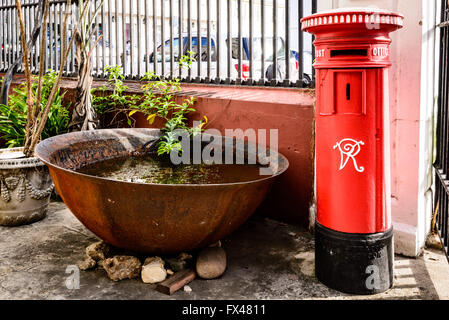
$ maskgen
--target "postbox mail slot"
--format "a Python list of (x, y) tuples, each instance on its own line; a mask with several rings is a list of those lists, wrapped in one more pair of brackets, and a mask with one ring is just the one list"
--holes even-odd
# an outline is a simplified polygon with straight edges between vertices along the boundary
[(318, 88), (319, 90), (319, 108), (320, 116), (330, 116), (334, 114), (341, 114), (362, 115), (366, 115), (366, 95), (365, 91), (366, 81), (366, 70), (357, 70), (353, 69), (345, 70), (329, 70), (323, 69), (318, 72), (317, 77), (320, 79)]
[(331, 50), (331, 58), (338, 57), (350, 57), (360, 56), (365, 57), (369, 54), (368, 53), (367, 49), (340, 49), (336, 50)]
[(348, 71), (334, 71), (335, 105), (336, 114), (345, 114), (362, 115), (366, 114), (365, 105), (365, 95), (364, 91), (365, 81), (365, 70), (354, 70)]

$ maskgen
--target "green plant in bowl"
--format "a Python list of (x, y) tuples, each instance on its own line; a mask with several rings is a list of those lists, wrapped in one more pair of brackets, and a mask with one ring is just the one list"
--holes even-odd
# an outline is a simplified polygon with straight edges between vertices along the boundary
[[(144, 114), (149, 124), (153, 124), (156, 118), (162, 119), (165, 123), (161, 129), (162, 135), (158, 143), (158, 156), (167, 155), (172, 152), (182, 152), (182, 146), (175, 131), (180, 129), (185, 130), (192, 136), (201, 132), (207, 122), (207, 116), (204, 116), (195, 127), (189, 127), (187, 115), (197, 110), (193, 107), (196, 99), (192, 97), (185, 98), (180, 102), (176, 100), (176, 96), (181, 90), (181, 85), (179, 79), (161, 79), (153, 72), (147, 72), (140, 80), (144, 82), (141, 88), (143, 95), (126, 93), (128, 88), (123, 82), (124, 78), (121, 66), (108, 66), (105, 69), (108, 74), (108, 84), (101, 87), (93, 89), (93, 104), (96, 112), (100, 115), (111, 113), (115, 114), (110, 124), (116, 119), (118, 115), (124, 115), (129, 126), (135, 126), (135, 121), (132, 117), (135, 113), (140, 112)], [(194, 60), (194, 52), (189, 51), (188, 54), (181, 57), (178, 63), (181, 68), (189, 68)], [(108, 95), (106, 92), (113, 91)]]

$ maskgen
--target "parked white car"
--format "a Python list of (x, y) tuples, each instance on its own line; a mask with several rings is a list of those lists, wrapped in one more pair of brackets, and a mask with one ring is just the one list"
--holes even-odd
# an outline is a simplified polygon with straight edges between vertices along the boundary
[[(264, 75), (265, 79), (272, 80), (274, 76), (273, 71), (274, 67), (272, 54), (264, 56), (264, 69), (262, 74), (262, 38), (253, 38), (253, 80), (259, 80)], [(192, 34), (191, 38), (192, 40), (191, 48), (194, 53), (195, 60), (192, 64), (190, 73), (192, 77), (198, 77), (198, 63), (201, 63), (201, 78), (207, 77), (208, 66), (207, 35), (201, 35), (201, 60), (198, 54), (198, 38), (196, 34)], [(228, 75), (227, 70), (228, 55), (227, 50), (228, 41), (226, 40), (226, 47), (220, 51), (219, 60), (217, 62), (217, 50), (215, 37), (211, 35), (210, 52), (210, 74), (212, 78), (217, 76), (217, 64), (220, 63), (220, 73), (218, 76), (222, 79), (226, 79)], [(163, 63), (164, 65), (164, 76), (168, 77), (171, 75), (170, 54), (170, 39), (165, 40), (165, 55), (164, 64), (162, 61), (162, 45), (157, 46), (156, 63), (157, 73), (161, 74)], [(286, 77), (286, 65), (284, 41), (282, 37), (278, 37), (277, 49), (277, 81), (283, 81)], [(232, 37), (230, 78), (234, 80), (238, 78), (239, 64), (239, 54), (238, 37)], [(241, 61), (242, 69), (242, 80), (246, 80), (250, 77), (249, 44), (249, 38), (242, 36), (242, 57)], [(290, 51), (289, 69), (290, 73), (289, 77), (293, 82), (298, 79), (299, 62), (294, 51)], [(179, 76), (179, 67), (177, 62), (179, 57), (179, 41), (177, 36), (173, 40), (173, 53), (174, 58), (173, 73), (175, 77)], [(273, 38), (265, 37), (263, 52), (273, 52)], [(188, 48), (188, 36), (186, 33), (183, 37), (183, 55), (187, 54)], [(181, 74), (182, 78), (186, 78), (189, 73), (187, 69), (183, 69)], [(149, 56), (151, 65), (154, 63), (154, 56), (152, 52)], [(310, 80), (310, 76), (306, 74), (303, 76)]]
[[(117, 59), (115, 46), (106, 41), (104, 47), (104, 64), (103, 60), (103, 46), (100, 42), (93, 54), (92, 60), (94, 72), (101, 69), (104, 65), (119, 64), (126, 67), (125, 74), (138, 75), (138, 44), (133, 42), (133, 69), (131, 73), (131, 52), (130, 43), (125, 44), (126, 66), (123, 62), (123, 52)], [(269, 81), (274, 78), (273, 47), (273, 37), (264, 37), (263, 53), (265, 52), (262, 72), (262, 37), (255, 37), (253, 41), (253, 80), (258, 81), (262, 76)], [(165, 58), (162, 60), (162, 44), (157, 45), (156, 56), (156, 73), (168, 77), (172, 75), (176, 78), (180, 76), (179, 63), (179, 37), (175, 36), (173, 40), (173, 74), (171, 70), (171, 39), (166, 39), (164, 43)], [(198, 54), (198, 36), (194, 32), (191, 36), (191, 49), (194, 53), (195, 62), (191, 65), (190, 71), (185, 67), (181, 72), (181, 78), (186, 78), (190, 75), (193, 79), (198, 77), (198, 63), (201, 68), (200, 76), (205, 79), (208, 75), (208, 60), (207, 35), (201, 35), (201, 55)], [(228, 79), (228, 72), (226, 67), (228, 62), (228, 42), (225, 36), (222, 37), (220, 55), (216, 54), (218, 49), (216, 37), (211, 35), (210, 40), (210, 78)], [(281, 82), (287, 78), (284, 39), (278, 36), (277, 41), (277, 62), (276, 79)], [(238, 37), (232, 37), (230, 80), (236, 80), (239, 76), (239, 42)], [(250, 49), (248, 37), (242, 37), (242, 55), (241, 59), (242, 71), (241, 75), (243, 82), (250, 78), (250, 66), (249, 55)], [(289, 79), (294, 82), (298, 79), (299, 59), (298, 53), (291, 49), (289, 59)], [(303, 79), (308, 82), (311, 78), (311, 53), (304, 52), (304, 72)], [(154, 56), (153, 52), (146, 54), (141, 51), (140, 60), (142, 71), (149, 59), (149, 69), (154, 71)], [(182, 41), (182, 55), (186, 55), (189, 49), (188, 34), (183, 34)], [(98, 55), (98, 69), (96, 55)], [(218, 63), (220, 66), (218, 75)], [(218, 56), (220, 61), (217, 61)]]

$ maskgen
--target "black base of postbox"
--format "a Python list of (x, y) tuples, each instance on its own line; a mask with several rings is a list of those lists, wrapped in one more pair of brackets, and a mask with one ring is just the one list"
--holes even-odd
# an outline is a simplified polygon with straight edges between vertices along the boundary
[(374, 294), (386, 291), (393, 286), (393, 264), (394, 260), (393, 243), (393, 229), (381, 233), (369, 234), (357, 234), (345, 233), (332, 230), (325, 227), (316, 222), (315, 231), (315, 270), (317, 278), (325, 285), (331, 288), (345, 293), (356, 294)]

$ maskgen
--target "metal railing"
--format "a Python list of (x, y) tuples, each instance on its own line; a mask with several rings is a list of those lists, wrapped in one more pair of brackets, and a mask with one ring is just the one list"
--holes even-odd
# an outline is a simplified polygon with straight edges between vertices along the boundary
[(434, 164), (434, 168), (436, 173), (435, 186), (436, 190), (435, 199), (435, 212), (437, 212), (436, 226), (448, 257), (449, 231), (449, 5), (447, 0), (442, 0), (442, 19), (443, 23), (440, 24), (441, 32), (440, 63), (438, 107), (437, 121), (436, 146), (436, 160)]
[[(0, 71), (6, 71), (18, 57), (21, 51), (19, 26), (16, 7), (15, 0), (0, 0)], [(66, 4), (66, 0), (52, 0), (50, 6), (50, 13), (47, 28), (47, 54), (45, 64), (46, 70), (58, 70), (60, 63), (60, 59), (61, 47), (63, 14), (65, 10)], [(38, 0), (23, 0), (22, 5), (27, 34), (29, 35), (34, 28), (35, 16), (38, 12)], [(38, 73), (40, 61), (40, 48), (41, 39), (40, 35), (35, 45), (31, 50), (30, 66), (33, 73)], [(72, 47), (70, 58), (65, 69), (65, 75), (73, 75), (76, 73), (75, 52)], [(72, 28), (76, 19), (72, 17), (69, 27), (69, 37), (72, 33)], [(16, 71), (23, 72), (23, 66), (21, 63)], [(72, 10), (76, 13), (76, 6), (72, 4)]]
[[(93, 76), (104, 77), (106, 65), (121, 65), (127, 79), (139, 79), (146, 71), (152, 71), (163, 78), (180, 78), (186, 82), (286, 86), (304, 86), (309, 84), (313, 77), (313, 49), (311, 36), (300, 31), (299, 19), (316, 11), (317, 0), (104, 0), (100, 13), (95, 17), (96, 31), (92, 41), (102, 36), (92, 55)], [(13, 0), (0, 0), (0, 41), (1, 45), (0, 70), (5, 71), (19, 54), (20, 50), (17, 11)], [(46, 69), (57, 70), (60, 60), (62, 20), (66, 2), (51, 0), (48, 28)], [(39, 0), (22, 0), (28, 34), (32, 29)], [(189, 51), (193, 51), (196, 60), (189, 69), (179, 68), (177, 61)], [(31, 53), (31, 65), (33, 73), (38, 71), (40, 38)], [(75, 75), (77, 69), (74, 47), (65, 70), (65, 75)], [(68, 39), (70, 39), (79, 11), (76, 5), (72, 3), (72, 18), (68, 28)], [(91, 2), (90, 16), (94, 10), (96, 0)]]

